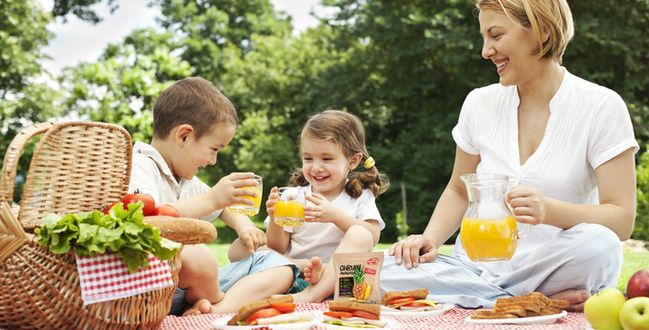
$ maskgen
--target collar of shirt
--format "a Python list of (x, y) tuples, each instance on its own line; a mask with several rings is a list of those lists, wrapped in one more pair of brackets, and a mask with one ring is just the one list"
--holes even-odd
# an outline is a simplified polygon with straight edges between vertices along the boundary
[[(570, 98), (570, 94), (569, 90), (574, 77), (565, 67), (561, 66), (561, 68), (564, 73), (562, 81), (559, 87), (551, 99), (549, 103), (549, 108), (551, 113), (556, 110), (561, 108), (561, 104), (567, 99)], [(511, 90), (512, 92), (513, 101), (512, 105), (517, 109), (520, 103), (520, 100), (518, 92), (517, 86), (512, 86)]]
[(133, 148), (133, 152), (141, 154), (153, 160), (160, 170), (170, 181), (175, 183), (180, 187), (185, 179), (181, 178), (180, 177), (180, 181), (177, 181), (171, 170), (166, 162), (163, 157), (156, 148), (148, 144), (140, 142), (136, 142)]

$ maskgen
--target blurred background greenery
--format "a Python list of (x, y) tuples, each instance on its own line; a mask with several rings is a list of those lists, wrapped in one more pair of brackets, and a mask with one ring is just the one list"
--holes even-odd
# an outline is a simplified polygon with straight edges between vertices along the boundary
[[(240, 125), (232, 145), (222, 152), (217, 166), (202, 171), (199, 176), (212, 185), (224, 174), (238, 170), (253, 171), (264, 177), (265, 196), (271, 186), (285, 185), (290, 171), (298, 165), (297, 136), (308, 115), (329, 108), (343, 109), (359, 116), (366, 125), (368, 147), (379, 168), (390, 176), (392, 188), (376, 202), (387, 224), (380, 241), (389, 243), (408, 233), (421, 233), (450, 175), (455, 146), (450, 133), (464, 98), (471, 89), (499, 81), (492, 64), (480, 58), (481, 40), (476, 15), (471, 0), (323, 0), (325, 6), (334, 9), (321, 19), (318, 26), (294, 34), (290, 17), (276, 11), (268, 0), (206, 0), (200, 1), (154, 0), (150, 4), (159, 6), (161, 30), (137, 29), (120, 42), (108, 46), (97, 61), (67, 68), (53, 77), (56, 87), (37, 78), (48, 71), (38, 63), (52, 35), (46, 28), (49, 21), (72, 14), (89, 21), (100, 20), (90, 7), (102, 1), (118, 7), (120, 0), (55, 0), (52, 12), (46, 11), (33, 0), (20, 1), (0, 0), (0, 120), (0, 156), (4, 157), (6, 148), (19, 129), (33, 122), (78, 118), (119, 124), (126, 128), (135, 140), (149, 142), (151, 136), (152, 106), (159, 92), (174, 81), (187, 76), (201, 76), (211, 81), (235, 103), (240, 116)], [(645, 147), (649, 141), (649, 24), (649, 0), (592, 0), (571, 2), (577, 32), (564, 57), (564, 65), (575, 74), (621, 93), (632, 115), (636, 136), (643, 149), (638, 154), (638, 216), (633, 238), (649, 240), (649, 158)], [(19, 170), (24, 176), (32, 148), (26, 151)], [(220, 230), (219, 237), (226, 242), (234, 237), (226, 230)], [(19, 200), (21, 181), (17, 181), (15, 200)], [(266, 215), (262, 213), (254, 220), (260, 223)]]

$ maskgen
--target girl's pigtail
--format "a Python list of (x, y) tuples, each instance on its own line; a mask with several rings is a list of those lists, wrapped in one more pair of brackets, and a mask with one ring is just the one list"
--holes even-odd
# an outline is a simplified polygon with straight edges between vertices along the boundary
[[(389, 187), (389, 178), (384, 174), (379, 172), (370, 156), (364, 163), (367, 168), (362, 172), (354, 172), (350, 173), (348, 182), (345, 187), (347, 193), (354, 198), (358, 198), (361, 194), (363, 189), (370, 189), (376, 197), (385, 192)], [(371, 162), (367, 161), (371, 160)]]

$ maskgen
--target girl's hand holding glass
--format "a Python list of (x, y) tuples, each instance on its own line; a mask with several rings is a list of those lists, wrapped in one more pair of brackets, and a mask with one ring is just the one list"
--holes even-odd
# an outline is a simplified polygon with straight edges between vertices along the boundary
[[(275, 192), (273, 203), (266, 203), (270, 213), (272, 207), (272, 219), (277, 225), (284, 226), (297, 227), (302, 226), (305, 220), (305, 208), (306, 202), (304, 190), (294, 187), (283, 187), (278, 189), (274, 188), (271, 193)], [(269, 195), (269, 201), (271, 198)]]
[(317, 193), (313, 193), (310, 195), (306, 196), (307, 201), (311, 202), (312, 204), (305, 207), (305, 218), (306, 222), (335, 222), (337, 209), (329, 200), (322, 195)]
[(267, 213), (270, 218), (271, 221), (274, 222), (274, 214), (275, 204), (276, 204), (279, 197), (278, 189), (275, 185), (275, 187), (272, 187), (269, 193), (266, 203), (266, 209)]

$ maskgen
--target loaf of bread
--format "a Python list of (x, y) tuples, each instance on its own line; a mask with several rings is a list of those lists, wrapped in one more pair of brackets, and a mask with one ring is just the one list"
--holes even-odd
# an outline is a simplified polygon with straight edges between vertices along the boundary
[(208, 243), (214, 241), (217, 236), (217, 232), (215, 226), (211, 223), (207, 221), (191, 218), (178, 218), (166, 216), (152, 216), (148, 217), (144, 217), (144, 222), (152, 225), (160, 229), (162, 237), (184, 244), (195, 244)]

